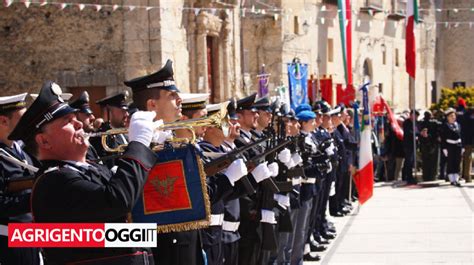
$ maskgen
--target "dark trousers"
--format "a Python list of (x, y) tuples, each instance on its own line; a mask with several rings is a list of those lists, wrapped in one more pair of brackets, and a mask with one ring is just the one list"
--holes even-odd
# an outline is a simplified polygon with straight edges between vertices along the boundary
[(316, 231), (318, 232), (325, 232), (325, 226), (327, 222), (326, 217), (326, 211), (329, 199), (329, 195), (333, 179), (333, 177), (329, 176), (331, 173), (327, 176), (327, 179), (325, 180), (325, 184), (322, 188), (320, 192), (320, 196), (319, 201), (320, 207), (318, 210), (319, 217), (320, 222), (316, 225), (320, 228)]
[(406, 148), (404, 149), (405, 153), (405, 160), (404, 165), (402, 171), (402, 179), (406, 181), (408, 183), (416, 183), (416, 181), (413, 175), (413, 171), (415, 155), (412, 149), (408, 148)]
[(440, 152), (440, 156), (439, 173), (439, 179), (447, 179), (446, 170), (447, 161), (447, 157), (445, 156), (443, 152)]
[(3, 265), (35, 265), (40, 264), (39, 248), (8, 248), (8, 237), (4, 236), (0, 236), (0, 264)]
[(438, 144), (432, 143), (428, 143), (420, 146), (420, 147), (422, 158), (422, 159), (423, 181), (430, 181), (435, 180), (436, 176), (438, 172), (437, 172), (439, 154), (439, 148)]
[(157, 238), (158, 244), (156, 248), (152, 248), (155, 264), (166, 265), (197, 265), (204, 264), (203, 255), (200, 245), (200, 241), (198, 231), (192, 230), (193, 231), (170, 233), (157, 234)]
[(223, 263), (223, 258), (221, 252), (221, 244), (216, 244), (214, 245), (204, 245), (203, 248), (206, 254), (207, 262), (208, 265), (222, 265)]
[(235, 242), (223, 244), (224, 262), (225, 265), (236, 265), (238, 264), (239, 256), (239, 243), (240, 242), (236, 241)]
[(462, 149), (461, 146), (456, 146), (452, 145), (447, 148), (448, 153), (447, 160), (447, 174), (459, 174), (460, 172), (461, 158), (461, 153)]
[(239, 243), (239, 257), (238, 261), (240, 265), (256, 265), (259, 255), (259, 253), (261, 245), (259, 241), (260, 240), (254, 240), (243, 238), (242, 237)]

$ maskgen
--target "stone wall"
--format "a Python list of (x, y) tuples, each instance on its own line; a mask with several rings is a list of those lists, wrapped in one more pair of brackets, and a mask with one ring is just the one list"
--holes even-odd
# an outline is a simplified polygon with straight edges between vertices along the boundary
[[(474, 51), (473, 47), (474, 39), (474, 23), (470, 29), (469, 24), (460, 24), (456, 27), (455, 23), (447, 26), (438, 23), (437, 30), (438, 37), (437, 48), (437, 79), (438, 95), (440, 95), (440, 89), (444, 87), (452, 87), (453, 82), (460, 81), (466, 82), (466, 85), (471, 87), (474, 86), (474, 77), (473, 73), (474, 65)], [(440, 21), (448, 21), (452, 22), (459, 21), (474, 21), (474, 13), (470, 9), (474, 7), (471, 0), (447, 0), (445, 1), (437, 1), (439, 8), (452, 10), (437, 13), (437, 19)], [(454, 12), (452, 8), (459, 8), (459, 12)]]
[(113, 89), (121, 85), (124, 76), (123, 61), (123, 29), (122, 24), (123, 16), (122, 12), (107, 10), (97, 12), (91, 8), (87, 8), (81, 11), (76, 7), (67, 7), (63, 10), (56, 6), (48, 5), (41, 7), (32, 4), (28, 9), (21, 3), (15, 3), (8, 7), (0, 6), (0, 34), (1, 38), (0, 53), (0, 85), (1, 89), (0, 95), (7, 95), (26, 91), (34, 93), (38, 91), (43, 81), (51, 79), (57, 81), (63, 88), (72, 87), (103, 86)]

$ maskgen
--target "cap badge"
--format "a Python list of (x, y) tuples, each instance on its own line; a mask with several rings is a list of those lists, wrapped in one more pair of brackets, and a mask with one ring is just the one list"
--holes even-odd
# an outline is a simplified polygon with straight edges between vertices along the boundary
[(53, 94), (57, 96), (59, 101), (61, 102), (65, 102), (64, 101), (60, 96), (62, 94), (62, 90), (60, 86), (58, 84), (54, 83), (52, 83), (51, 86), (51, 90)]

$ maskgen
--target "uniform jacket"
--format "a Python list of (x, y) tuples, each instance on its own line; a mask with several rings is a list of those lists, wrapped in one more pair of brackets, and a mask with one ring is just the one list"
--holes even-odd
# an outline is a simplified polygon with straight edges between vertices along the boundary
[[(137, 142), (131, 142), (128, 147), (123, 157), (117, 160), (118, 169), (114, 175), (107, 167), (97, 164), (81, 164), (70, 161), (44, 160), (32, 193), (31, 205), (35, 222), (52, 222), (65, 223), (72, 222), (115, 223), (126, 222), (129, 213), (139, 197), (149, 170), (155, 163), (156, 157), (150, 149)], [(44, 251), (48, 264), (61, 264), (85, 260), (93, 260), (99, 258), (112, 259), (117, 256), (134, 254), (138, 249), (122, 248), (113, 249), (107, 248), (97, 248), (93, 249), (81, 248), (46, 248)], [(140, 264), (127, 259), (122, 262), (117, 260), (115, 264)]]

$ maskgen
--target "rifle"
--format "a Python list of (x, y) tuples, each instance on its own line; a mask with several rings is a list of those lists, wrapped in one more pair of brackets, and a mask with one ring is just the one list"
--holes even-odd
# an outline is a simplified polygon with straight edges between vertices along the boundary
[(7, 182), (6, 192), (9, 193), (14, 193), (22, 191), (27, 189), (31, 189), (33, 186), (36, 178), (34, 177), (21, 177), (23, 178), (19, 178), (9, 179)]
[(242, 153), (250, 149), (254, 148), (254, 147), (271, 139), (270, 135), (258, 141), (253, 143), (234, 150), (233, 151), (221, 156), (221, 157), (215, 159), (204, 165), (204, 170), (207, 175), (210, 176), (214, 175), (226, 168), (234, 161), (240, 157)]
[[(270, 149), (254, 157), (247, 162), (246, 165), (249, 172), (253, 170), (259, 164), (260, 164), (261, 160), (267, 156), (275, 153), (281, 149), (285, 147), (293, 141), (290, 140), (285, 140), (285, 141)], [(263, 181), (262, 184), (272, 192), (275, 193), (279, 192), (278, 186), (275, 183), (272, 178), (268, 178)]]

